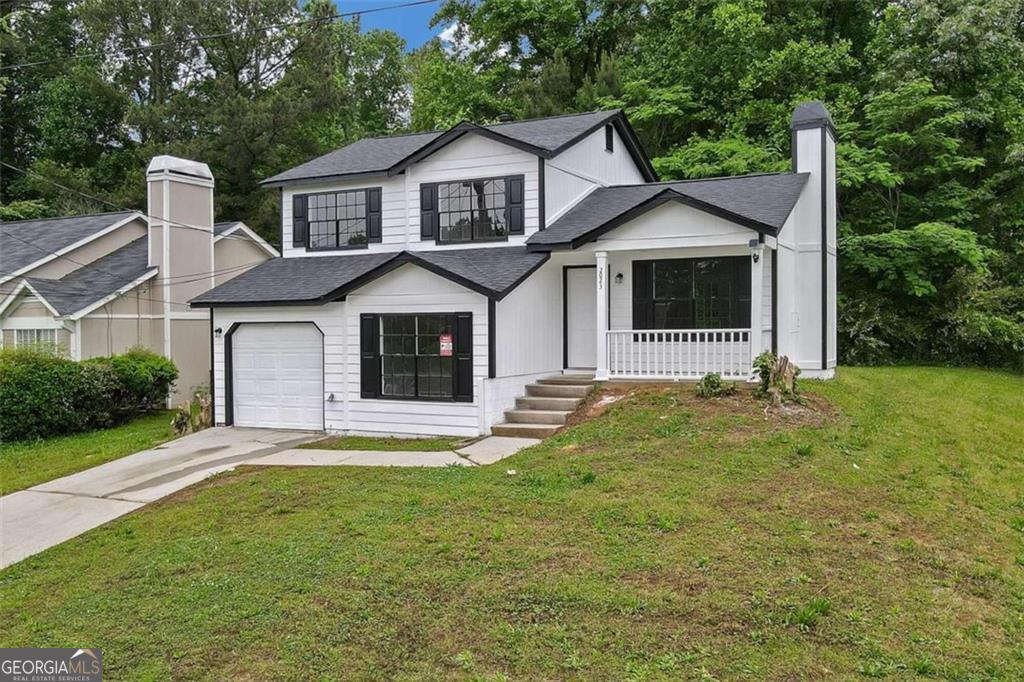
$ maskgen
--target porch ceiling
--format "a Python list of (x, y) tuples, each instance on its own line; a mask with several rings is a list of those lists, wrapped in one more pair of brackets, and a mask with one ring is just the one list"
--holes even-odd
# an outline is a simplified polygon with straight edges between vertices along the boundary
[(543, 251), (555, 248), (575, 248), (668, 201), (677, 201), (767, 235), (776, 236), (792, 211), (807, 180), (808, 173), (776, 173), (700, 180), (613, 186), (597, 189), (546, 229), (531, 236), (527, 243), (531, 250)]

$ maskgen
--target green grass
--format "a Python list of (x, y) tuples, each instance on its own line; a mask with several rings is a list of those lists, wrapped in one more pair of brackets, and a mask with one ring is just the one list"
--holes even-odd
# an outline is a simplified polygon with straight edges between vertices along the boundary
[(126, 424), (113, 428), (82, 433), (69, 436), (13, 443), (0, 443), (0, 492), (5, 494), (26, 488), (67, 475), (152, 447), (175, 437), (170, 425), (172, 411), (158, 411), (138, 418)]
[(648, 391), (613, 404), (606, 413), (491, 467), (432, 469), (308, 468), (239, 469), (0, 571), (0, 646), (99, 646), (111, 679), (328, 679), (332, 678), (463, 679), (805, 679), (927, 676), (968, 680), (1024, 679), (1024, 378), (992, 372), (930, 368), (843, 369), (837, 382), (808, 389), (835, 405), (837, 419), (819, 426), (798, 415), (766, 422), (760, 408), (743, 396), (697, 402), (691, 385)]
[(352, 450), (399, 451), (450, 451), (463, 439), (451, 437), (419, 438), (397, 438), (389, 437), (385, 438), (358, 436), (340, 436), (327, 438), (298, 446), (297, 447), (311, 449)]

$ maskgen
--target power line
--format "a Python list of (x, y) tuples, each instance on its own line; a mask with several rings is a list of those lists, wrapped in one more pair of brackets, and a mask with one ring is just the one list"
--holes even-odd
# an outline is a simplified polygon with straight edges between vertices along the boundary
[[(166, 278), (156, 277), (158, 282), (166, 282), (172, 285), (179, 285), (192, 283), (208, 279), (219, 274), (225, 274), (260, 264), (263, 261), (229, 267), (222, 270), (214, 270), (206, 272), (192, 273)], [(67, 255), (45, 249), (13, 234), (7, 234), (15, 239), (40, 251), (68, 261), (80, 267), (93, 267), (103, 273), (116, 278), (122, 278), (124, 274), (116, 274), (97, 266), (93, 263), (83, 263), (74, 259)], [(190, 302), (184, 302), (167, 299), (166, 302), (178, 305), (189, 306)], [(140, 298), (140, 300), (163, 303), (164, 299)]]
[[(20, 168), (4, 161), (0, 161), (0, 165), (40, 180), (67, 192), (73, 193), (89, 200), (103, 204), (118, 211), (138, 213), (148, 219), (160, 222), (169, 226), (195, 230), (207, 233), (212, 232), (212, 226), (209, 228), (202, 226), (183, 223), (152, 215), (140, 210), (127, 208), (101, 198), (64, 185), (32, 171)], [(220, 239), (235, 239), (243, 241), (253, 241), (246, 236), (238, 237), (227, 234)]]
[[(343, 12), (323, 17), (318, 17), (256, 27), (239, 29), (212, 34), (208, 34), (171, 42), (155, 43), (151, 45), (126, 48), (121, 53), (137, 52), (195, 43), (250, 32), (261, 32), (312, 23), (328, 23), (339, 19), (358, 16), (392, 10), (408, 8), (441, 2), (441, 0), (417, 0), (388, 6), (355, 11)], [(65, 61), (97, 57), (109, 57), (108, 52), (98, 52), (71, 55), (64, 57), (0, 66), (0, 71), (9, 70)]]

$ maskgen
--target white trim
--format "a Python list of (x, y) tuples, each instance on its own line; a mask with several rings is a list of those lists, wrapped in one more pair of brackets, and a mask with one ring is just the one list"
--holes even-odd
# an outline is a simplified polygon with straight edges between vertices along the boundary
[(55, 318), (51, 317), (20, 317), (18, 318), (9, 318), (3, 322), (2, 327), (5, 330), (51, 328), (58, 329), (65, 328), (61, 322)]
[[(158, 270), (154, 269), (149, 271), (142, 276), (93, 303), (69, 315), (68, 318), (72, 320), (78, 320), (119, 297), (148, 280), (153, 278), (158, 274)], [(131, 317), (139, 317), (135, 315)]]
[(219, 235), (215, 236), (214, 241), (215, 243), (239, 230), (243, 231), (248, 237), (264, 249), (273, 257), (279, 257), (280, 253), (278, 251), (244, 223), (239, 221)]
[(189, 184), (207, 188), (214, 188), (214, 181), (195, 177), (195, 176), (163, 170), (147, 172), (147, 181), (167, 181), (171, 180), (185, 184)]
[[(164, 317), (163, 332), (163, 343), (164, 357), (171, 359), (170, 286), (170, 207), (171, 175), (164, 171), (161, 175), (162, 179), (162, 211), (161, 215), (162, 233), (162, 263), (160, 271), (162, 281)], [(168, 394), (167, 408), (171, 407), (170, 394)], [(212, 224), (210, 228), (212, 234)]]
[(72, 336), (70, 347), (71, 359), (79, 362), (82, 358), (81, 339), (81, 320), (76, 320)]
[(146, 220), (142, 213), (135, 212), (128, 217), (96, 232), (83, 239), (73, 243), (23, 267), (6, 275), (0, 276), (0, 284), (7, 282), (46, 263), (61, 257), (129, 223), (141, 219), (145, 224)]
[(2, 316), (9, 306), (14, 300), (17, 295), (27, 289), (50, 311), (55, 318), (60, 317), (60, 315), (54, 307), (41, 295), (38, 292), (28, 281), (23, 279), (16, 289), (8, 296), (0, 307), (0, 316)]

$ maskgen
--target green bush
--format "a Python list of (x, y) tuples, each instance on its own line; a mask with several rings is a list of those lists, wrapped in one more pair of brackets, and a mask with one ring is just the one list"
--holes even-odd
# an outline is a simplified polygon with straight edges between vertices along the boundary
[(697, 384), (696, 392), (697, 396), (703, 398), (710, 398), (734, 394), (736, 391), (736, 384), (723, 382), (720, 374), (715, 372), (704, 375)]
[(40, 349), (15, 349), (0, 352), (0, 441), (20, 440), (68, 434), (118, 424), (140, 413), (160, 406), (178, 375), (173, 362), (142, 349), (134, 349), (122, 355), (76, 362)]

